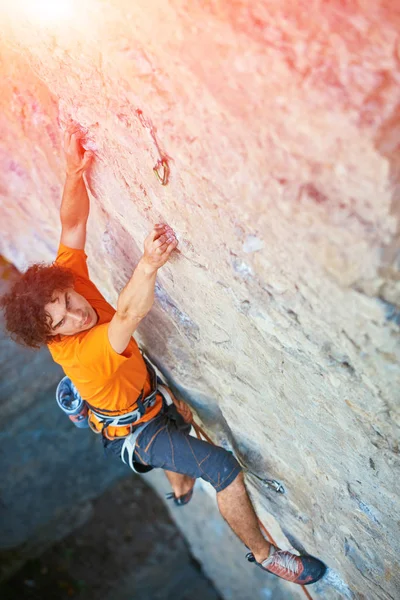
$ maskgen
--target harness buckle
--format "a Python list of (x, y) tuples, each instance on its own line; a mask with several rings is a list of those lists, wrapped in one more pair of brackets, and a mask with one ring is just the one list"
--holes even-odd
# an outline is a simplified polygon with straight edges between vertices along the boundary
[(113, 435), (115, 436), (110, 435), (108, 431), (108, 425), (102, 429), (101, 434), (102, 432), (105, 438), (111, 441), (113, 441), (118, 439), (122, 439), (126, 438), (132, 434), (133, 432), (134, 423), (130, 423), (132, 424), (128, 424), (124, 427), (129, 427), (129, 433), (126, 434), (122, 436)]
[(90, 416), (89, 415), (88, 422), (89, 428), (90, 428), (92, 432), (94, 432), (96, 434), (102, 434), (104, 429), (104, 425), (100, 430), (97, 430), (90, 420)]

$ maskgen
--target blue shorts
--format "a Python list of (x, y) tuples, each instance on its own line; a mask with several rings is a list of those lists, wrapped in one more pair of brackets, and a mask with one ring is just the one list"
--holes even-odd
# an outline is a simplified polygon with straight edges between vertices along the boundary
[[(227, 451), (219, 446), (215, 446), (189, 435), (191, 425), (186, 423), (173, 405), (161, 409), (161, 413), (151, 420), (137, 438), (135, 449), (135, 461), (141, 465), (156, 468), (160, 468), (179, 473), (195, 478), (202, 478), (213, 486), (217, 492), (221, 491), (231, 484), (241, 471), (241, 467), (231, 452)], [(114, 454), (120, 454), (124, 440), (104, 440), (105, 451)]]

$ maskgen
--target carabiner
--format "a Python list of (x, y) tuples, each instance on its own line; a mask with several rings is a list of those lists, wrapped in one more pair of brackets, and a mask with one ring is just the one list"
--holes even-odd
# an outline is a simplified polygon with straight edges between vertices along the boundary
[(276, 491), (277, 493), (284, 494), (286, 493), (283, 484), (277, 481), (278, 480), (264, 478), (261, 481)]
[[(153, 169), (153, 171), (155, 174), (157, 178), (163, 186), (167, 185), (168, 183), (170, 171), (168, 163), (166, 158), (161, 158), (163, 159), (158, 160), (156, 164)], [(161, 167), (163, 168), (163, 172), (162, 176), (161, 176), (159, 171)]]

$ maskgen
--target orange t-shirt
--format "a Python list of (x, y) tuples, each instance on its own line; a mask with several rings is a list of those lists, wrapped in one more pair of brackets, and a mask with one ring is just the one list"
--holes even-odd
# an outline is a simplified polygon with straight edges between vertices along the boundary
[[(146, 397), (152, 390), (148, 372), (136, 341), (132, 337), (126, 349), (121, 355), (114, 351), (108, 339), (108, 325), (115, 312), (90, 280), (87, 265), (87, 257), (84, 250), (72, 249), (60, 244), (55, 264), (71, 269), (75, 275), (74, 289), (88, 301), (99, 316), (97, 324), (87, 331), (71, 336), (58, 336), (48, 346), (54, 361), (61, 365), (65, 373), (74, 383), (82, 397), (91, 405), (100, 410), (117, 411), (113, 414), (124, 414), (137, 408), (136, 402), (142, 391)], [(155, 416), (161, 409), (162, 400), (158, 395), (155, 403), (139, 421), (146, 422)], [(109, 427), (108, 432), (111, 436), (126, 435), (129, 429)], [(95, 429), (100, 430), (98, 419), (90, 412), (90, 420)]]

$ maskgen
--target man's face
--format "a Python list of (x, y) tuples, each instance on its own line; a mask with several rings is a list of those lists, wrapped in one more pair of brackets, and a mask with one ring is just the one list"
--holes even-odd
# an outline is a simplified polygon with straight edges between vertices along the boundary
[(98, 315), (85, 298), (79, 294), (71, 287), (63, 291), (55, 291), (51, 302), (45, 305), (45, 310), (49, 315), (48, 321), (51, 328), (51, 335), (64, 335), (71, 336), (92, 328), (98, 322)]

